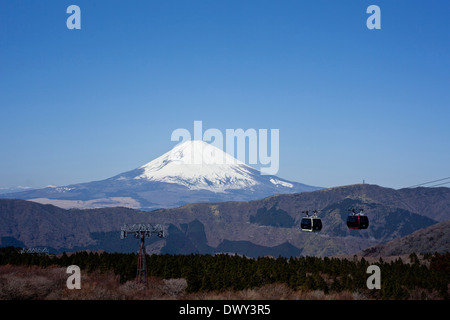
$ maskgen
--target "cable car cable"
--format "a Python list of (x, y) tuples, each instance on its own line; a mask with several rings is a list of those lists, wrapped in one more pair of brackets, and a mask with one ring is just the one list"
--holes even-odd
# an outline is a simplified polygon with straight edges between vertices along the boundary
[(449, 182), (446, 182), (434, 185), (430, 186), (427, 187), (429, 188), (435, 187), (447, 184), (450, 184), (450, 180)]
[[(417, 187), (428, 184), (441, 181), (445, 180), (450, 179), (450, 177), (446, 177), (448, 178), (444, 178), (431, 181), (419, 184), (418, 184), (411, 186), (405, 188), (412, 188)], [(449, 183), (450, 183), (450, 182), (446, 182)]]

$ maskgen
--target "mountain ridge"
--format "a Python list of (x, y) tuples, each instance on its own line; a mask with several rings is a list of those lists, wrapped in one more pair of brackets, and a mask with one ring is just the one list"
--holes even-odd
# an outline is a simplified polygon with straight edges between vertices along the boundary
[[(450, 188), (435, 188), (424, 190), (417, 188), (405, 191), (389, 189), (374, 185), (353, 185), (311, 192), (271, 196), (260, 200), (211, 203), (194, 203), (172, 208), (144, 211), (121, 207), (94, 209), (64, 209), (22, 200), (0, 200), (0, 246), (18, 242), (26, 246), (47, 246), (59, 251), (64, 250), (69, 251), (85, 249), (96, 250), (100, 249), (134, 251), (138, 248), (137, 241), (119, 239), (119, 228), (124, 223), (161, 223), (166, 227), (167, 237), (163, 239), (151, 238), (147, 241), (149, 253), (218, 253), (222, 250), (234, 250), (239, 254), (247, 254), (253, 250), (259, 254), (275, 255), (277, 250), (286, 255), (296, 255), (331, 256), (341, 254), (355, 254), (367, 248), (405, 236), (419, 230), (450, 219)], [(299, 231), (299, 223), (302, 216), (301, 211), (307, 209), (318, 209), (324, 226), (320, 233), (313, 234)], [(345, 226), (348, 207), (364, 207), (371, 224), (367, 230), (350, 230)], [(399, 195), (407, 195), (398, 203)], [(425, 214), (420, 208), (428, 208)], [(410, 197), (415, 192), (420, 196)], [(388, 202), (394, 198), (398, 202)], [(410, 209), (401, 208), (398, 204)]]
[(436, 252), (441, 253), (450, 252), (450, 220), (444, 221), (416, 231), (403, 237), (397, 238), (390, 241), (367, 248), (356, 254), (365, 257), (381, 257), (406, 255), (413, 253), (421, 254), (430, 253), (432, 254)]

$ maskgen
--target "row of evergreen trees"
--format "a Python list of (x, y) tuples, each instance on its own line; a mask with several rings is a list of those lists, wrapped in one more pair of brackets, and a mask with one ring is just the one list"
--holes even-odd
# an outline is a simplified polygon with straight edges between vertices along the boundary
[[(376, 263), (381, 269), (381, 290), (368, 290), (366, 284), (367, 278), (371, 275), (366, 273), (370, 263), (363, 258), (350, 260), (346, 259), (309, 257), (283, 258), (260, 257), (256, 259), (235, 255), (220, 254), (216, 255), (151, 255), (147, 257), (148, 276), (164, 278), (186, 278), (188, 285), (187, 292), (234, 290), (249, 289), (272, 283), (285, 283), (292, 289), (320, 290), (326, 293), (343, 291), (360, 292), (377, 299), (407, 299), (416, 288), (423, 290), (422, 294), (425, 299), (428, 293), (434, 292), (444, 299), (449, 299), (448, 289), (450, 281), (450, 253), (442, 254), (435, 253), (434, 255), (425, 255), (427, 264), (421, 263), (415, 254), (410, 255), (410, 263), (405, 263), (400, 259), (387, 263), (381, 259)], [(45, 268), (54, 265), (64, 267), (77, 264), (83, 272), (103, 271), (111, 271), (118, 275), (122, 283), (134, 279), (136, 275), (137, 255), (120, 253), (97, 253), (79, 252), (68, 255), (64, 253), (59, 256), (45, 256), (20, 253), (18, 248), (6, 247), (0, 249), (0, 265), (37, 265)]]

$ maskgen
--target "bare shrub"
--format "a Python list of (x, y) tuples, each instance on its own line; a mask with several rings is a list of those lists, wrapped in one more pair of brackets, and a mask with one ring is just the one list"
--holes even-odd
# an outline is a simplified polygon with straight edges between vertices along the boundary
[(178, 296), (183, 295), (187, 287), (187, 283), (186, 279), (179, 278), (177, 279), (165, 279), (163, 280), (164, 286), (163, 290), (165, 294), (171, 297), (175, 297)]
[(0, 269), (0, 299), (5, 300), (26, 300), (35, 299), (40, 300), (48, 298), (48, 296), (55, 292), (60, 291), (65, 281), (63, 277), (63, 268), (51, 268), (45, 269), (37, 267), (29, 267), (21, 266), (17, 267), (13, 266), (2, 266)]
[[(441, 300), (443, 299), (439, 293), (435, 290), (430, 291), (425, 289), (420, 288), (416, 288), (410, 292), (409, 300)], [(450, 288), (450, 283), (449, 286)]]
[(239, 291), (235, 291), (229, 290), (217, 292), (195, 293), (191, 294), (187, 296), (188, 299), (209, 300), (285, 300), (296, 299), (295, 292), (291, 289), (285, 284), (276, 283), (274, 284), (270, 284), (255, 288), (251, 289), (247, 289)]
[(117, 300), (126, 299), (126, 295), (120, 290), (118, 290), (119, 284), (118, 277), (111, 272), (103, 273), (96, 271), (89, 274), (81, 274), (81, 289), (76, 289), (70, 290), (65, 287), (61, 298), (69, 300)]
[(276, 283), (267, 285), (254, 289), (255, 293), (257, 297), (256, 299), (269, 300), (286, 300), (295, 299), (294, 294), (295, 292), (285, 284)]

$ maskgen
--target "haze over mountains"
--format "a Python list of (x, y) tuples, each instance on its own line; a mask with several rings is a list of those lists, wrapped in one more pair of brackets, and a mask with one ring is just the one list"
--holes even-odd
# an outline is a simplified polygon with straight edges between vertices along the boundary
[(276, 194), (303, 192), (317, 190), (321, 188), (286, 180), (272, 175), (263, 175), (258, 171), (212, 145), (199, 140), (180, 143), (167, 153), (140, 167), (104, 180), (64, 186), (39, 189), (13, 193), (0, 194), (0, 198), (23, 199), (45, 204), (53, 204), (62, 208), (92, 208), (121, 206), (144, 210), (175, 207), (189, 203), (204, 202), (241, 201), (255, 200)]

